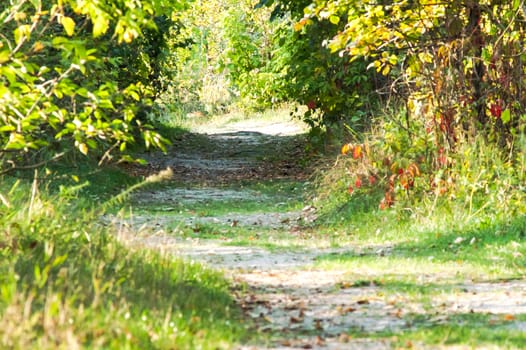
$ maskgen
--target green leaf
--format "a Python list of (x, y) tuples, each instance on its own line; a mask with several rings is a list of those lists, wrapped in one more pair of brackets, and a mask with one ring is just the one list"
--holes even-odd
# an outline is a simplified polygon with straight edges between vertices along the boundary
[(10, 58), (10, 51), (8, 50), (2, 50), (4, 51), (0, 51), (0, 64), (7, 62)]
[(128, 91), (128, 95), (134, 99), (134, 100), (139, 101), (140, 101), (140, 97), (138, 93), (134, 91)]
[(0, 128), (0, 132), (9, 132), (16, 131), (16, 130), (15, 126), (11, 125), (5, 125), (1, 127)]
[(501, 119), (504, 125), (510, 122), (511, 118), (511, 113), (509, 109), (507, 109), (503, 111), (501, 115)]
[(65, 16), (61, 18), (61, 23), (63, 26), (65, 31), (68, 36), (72, 36), (74, 34), (75, 26), (76, 25), (74, 20), (72, 18)]
[(329, 18), (329, 21), (333, 24), (337, 25), (340, 22), (340, 18), (339, 17), (335, 15), (331, 15)]

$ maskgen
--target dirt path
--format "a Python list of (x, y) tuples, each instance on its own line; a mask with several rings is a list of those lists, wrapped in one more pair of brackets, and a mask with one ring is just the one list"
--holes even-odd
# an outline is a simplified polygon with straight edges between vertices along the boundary
[[(448, 294), (439, 292), (425, 304), (410, 296), (386, 294), (381, 284), (375, 283), (375, 276), (364, 272), (362, 279), (351, 278), (349, 273), (357, 273), (343, 268), (323, 269), (316, 262), (320, 257), (347, 253), (384, 256), (389, 253), (389, 247), (357, 247), (352, 245), (335, 248), (301, 237), (301, 225), (316, 219), (315, 209), (306, 205), (303, 209), (271, 211), (263, 209), (270, 202), (279, 204), (287, 201), (277, 193), (263, 193), (250, 187), (250, 183), (278, 179), (301, 182), (306, 178), (305, 170), (299, 165), (303, 150), (301, 145), (300, 128), (293, 123), (283, 122), (248, 121), (230, 125), (222, 129), (207, 130), (207, 134), (183, 136), (167, 156), (150, 155), (148, 172), (170, 167), (174, 173), (174, 182), (170, 186), (142, 191), (134, 197), (138, 207), (157, 207), (155, 214), (140, 211), (120, 224), (122, 237), (132, 244), (154, 248), (206, 264), (213, 268), (222, 270), (240, 287), (233, 292), (245, 314), (254, 321), (258, 332), (269, 335), (266, 344), (243, 345), (240, 349), (391, 349), (394, 340), (392, 336), (355, 337), (351, 335), (363, 332), (369, 334), (389, 334), (412, 329), (414, 315), (430, 315), (429, 308), (435, 309), (433, 318), (425, 319), (431, 326), (449, 322), (448, 315), (459, 313), (489, 313), (510, 318), (509, 326), (526, 332), (526, 322), (515, 321), (514, 315), (526, 313), (526, 282), (490, 284), (468, 282), (450, 285)], [(251, 235), (266, 234), (277, 249), (269, 249), (255, 245), (237, 245), (235, 239), (227, 235), (216, 238), (201, 234), (202, 227), (217, 227), (217, 232), (226, 232), (228, 227), (250, 229)], [(213, 205), (245, 201), (257, 205), (249, 211), (228, 211), (213, 215), (188, 212), (180, 209), (187, 207)], [(279, 243), (279, 236), (284, 234), (298, 237), (298, 246), (290, 247)], [(195, 236), (180, 235), (181, 227), (193, 227)], [(426, 274), (428, 281), (438, 281), (443, 276)], [(423, 344), (410, 344), (420, 348)]]

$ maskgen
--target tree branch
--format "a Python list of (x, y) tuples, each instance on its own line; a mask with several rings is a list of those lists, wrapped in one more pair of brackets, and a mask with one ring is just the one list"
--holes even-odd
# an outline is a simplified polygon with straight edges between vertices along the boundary
[(62, 152), (62, 153), (57, 154), (53, 157), (50, 159), (45, 160), (32, 165), (20, 166), (15, 165), (14, 162), (10, 162), (11, 166), (11, 168), (0, 170), (0, 175), (3, 175), (13, 171), (20, 170), (25, 170), (34, 169), (42, 166), (48, 163), (56, 160), (64, 156), (66, 152)]

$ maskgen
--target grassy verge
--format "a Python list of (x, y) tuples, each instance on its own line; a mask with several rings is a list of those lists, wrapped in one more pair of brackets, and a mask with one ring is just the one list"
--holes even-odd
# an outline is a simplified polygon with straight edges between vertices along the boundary
[(83, 200), (79, 192), (91, 193), (94, 197), (98, 192), (82, 186), (58, 188), (50, 194), (35, 182), (33, 185), (4, 177), (0, 189), (2, 197), (0, 228), (4, 233), (0, 239), (0, 347), (19, 349), (33, 348), (46, 349), (98, 348), (131, 349), (166, 348), (200, 348), (207, 349), (228, 348), (246, 336), (245, 328), (239, 322), (239, 314), (229, 293), (229, 285), (220, 275), (194, 263), (187, 263), (150, 251), (137, 251), (123, 246), (115, 239), (112, 227), (102, 225), (97, 218), (98, 212), (90, 210), (90, 200)]
[[(512, 283), (522, 283), (526, 277), (526, 245), (525, 138), (517, 136), (514, 152), (500, 152), (496, 145), (478, 138), (459, 142), (457, 150), (440, 159), (443, 163), (436, 168), (432, 156), (427, 161), (422, 154), (415, 156), (415, 144), (405, 150), (395, 147), (405, 135), (380, 128), (365, 136), (362, 143), (347, 146), (353, 151), (339, 158), (335, 166), (322, 174), (318, 183), (316, 205), (320, 215), (317, 225), (309, 231), (313, 239), (347, 249), (342, 253), (332, 253), (318, 257), (315, 268), (348, 271), (342, 284), (344, 288), (366, 287), (364, 292), (395, 308), (396, 316), (405, 320), (406, 328), (385, 332), (376, 333), (361, 329), (351, 329), (348, 333), (357, 338), (387, 339), (394, 347), (408, 348), (459, 346), (463, 348), (523, 348), (525, 315), (506, 307), (507, 287), (515, 293), (521, 293)], [(466, 293), (468, 286), (480, 283), (490, 302), (505, 305), (497, 311), (471, 311), (455, 310), (452, 303)]]

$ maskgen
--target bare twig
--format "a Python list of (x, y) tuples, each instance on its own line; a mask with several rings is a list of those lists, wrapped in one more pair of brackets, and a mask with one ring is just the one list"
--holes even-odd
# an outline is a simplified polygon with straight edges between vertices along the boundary
[(49, 159), (39, 162), (35, 164), (23, 166), (18, 166), (11, 162), (12, 166), (10, 168), (0, 171), (0, 175), (3, 175), (13, 171), (20, 170), (24, 170), (35, 169), (44, 165), (48, 163), (56, 160), (64, 156), (66, 152), (63, 152), (56, 155), (50, 159)]

